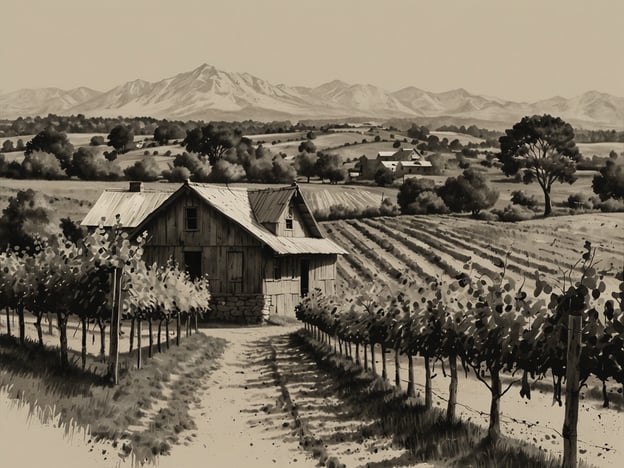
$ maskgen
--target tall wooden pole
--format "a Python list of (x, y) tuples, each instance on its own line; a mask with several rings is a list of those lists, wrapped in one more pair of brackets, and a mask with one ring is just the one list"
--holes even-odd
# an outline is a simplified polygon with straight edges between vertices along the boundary
[(563, 468), (577, 468), (578, 464), (577, 455), (577, 431), (579, 400), (579, 363), (581, 350), (582, 332), (582, 319), (580, 314), (569, 314), (568, 333), (567, 359), (566, 368), (566, 387), (565, 418), (562, 432), (564, 441)]
[(117, 386), (119, 377), (118, 371), (119, 353), (119, 341), (121, 306), (121, 284), (122, 268), (115, 268), (112, 273), (111, 323), (110, 327), (109, 354), (109, 376), (113, 384)]

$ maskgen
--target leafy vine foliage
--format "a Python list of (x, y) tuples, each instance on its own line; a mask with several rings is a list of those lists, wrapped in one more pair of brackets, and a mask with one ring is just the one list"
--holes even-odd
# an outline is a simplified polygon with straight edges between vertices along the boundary
[[(43, 346), (42, 320), (44, 316), (55, 318), (59, 339), (60, 361), (62, 366), (69, 366), (67, 334), (68, 321), (73, 317), (82, 324), (82, 367), (86, 365), (86, 340), (89, 326), (97, 324), (100, 330), (100, 355), (106, 355), (105, 330), (111, 319), (112, 307), (113, 270), (121, 274), (121, 297), (120, 310), (123, 318), (139, 325), (146, 320), (150, 326), (148, 355), (152, 355), (152, 322), (159, 323), (158, 346), (160, 351), (161, 326), (164, 322), (168, 331), (169, 322), (175, 320), (177, 327), (176, 341), (179, 345), (181, 321), (187, 323), (187, 334), (191, 332), (190, 321), (207, 312), (210, 296), (207, 279), (202, 278), (191, 281), (190, 277), (172, 261), (163, 266), (145, 264), (143, 257), (143, 237), (133, 240), (118, 226), (112, 229), (98, 228), (75, 242), (62, 237), (53, 237), (48, 240), (37, 239), (33, 248), (12, 248), (0, 253), (0, 308), (6, 310), (7, 333), (11, 334), (9, 316), (12, 308), (19, 316), (19, 340), (25, 342), (24, 316), (25, 312), (34, 314), (39, 343)], [(131, 331), (131, 348), (134, 335)], [(169, 333), (166, 337), (169, 346)]]
[[(605, 383), (610, 379), (624, 386), (624, 282), (619, 281), (619, 290), (609, 293), (604, 279), (594, 265), (595, 251), (587, 241), (580, 261), (558, 282), (551, 284), (536, 270), (533, 291), (505, 276), (504, 264), (502, 273), (488, 274), (475, 272), (470, 263), (464, 266), (465, 271), (452, 278), (435, 278), (426, 282), (406, 280), (397, 292), (374, 287), (367, 291), (341, 291), (336, 297), (325, 297), (317, 290), (298, 305), (296, 315), (316, 337), (339, 342), (341, 348), (349, 349), (351, 343), (364, 347), (377, 344), (407, 355), (410, 363), (410, 387), (407, 395), (413, 395), (413, 372), (411, 368), (411, 357), (418, 354), (425, 359), (425, 406), (431, 407), (429, 361), (436, 360), (448, 363), (451, 375), (447, 416), (450, 421), (455, 417), (457, 382), (457, 360), (488, 388), (491, 396), (490, 419), (486, 442), (495, 443), (501, 438), (499, 401), (516, 383), (520, 383), (520, 395), (530, 399), (529, 377), (542, 378), (552, 375), (554, 400), (561, 404), (561, 386), (567, 370), (568, 322), (570, 315), (580, 315), (582, 319), (582, 347), (578, 364), (581, 387), (591, 375), (603, 382), (604, 406), (609, 404)], [(503, 385), (502, 373), (519, 377)]]

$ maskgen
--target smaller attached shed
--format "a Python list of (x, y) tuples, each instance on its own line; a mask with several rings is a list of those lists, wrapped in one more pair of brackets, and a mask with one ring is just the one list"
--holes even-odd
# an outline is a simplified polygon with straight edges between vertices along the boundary
[(256, 190), (187, 182), (174, 192), (144, 191), (141, 185), (131, 183), (130, 191), (105, 191), (82, 222), (82, 226), (114, 226), (118, 214), (120, 223), (133, 237), (147, 231), (145, 254), (146, 261), (163, 264), (171, 258), (185, 267), (191, 276), (205, 275), (211, 284), (213, 318), (243, 322), (259, 322), (270, 314), (294, 315), (294, 308), (301, 298), (316, 288), (328, 294), (335, 293), (337, 256), (348, 253), (323, 235), (297, 185)]

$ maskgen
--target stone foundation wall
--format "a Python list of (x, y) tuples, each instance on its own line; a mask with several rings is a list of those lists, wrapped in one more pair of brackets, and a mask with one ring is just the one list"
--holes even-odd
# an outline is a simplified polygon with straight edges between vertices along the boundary
[(238, 294), (236, 295), (216, 295), (212, 297), (211, 304), (210, 319), (218, 321), (225, 321), (249, 324), (261, 323), (269, 318), (270, 310), (270, 297), (262, 294)]

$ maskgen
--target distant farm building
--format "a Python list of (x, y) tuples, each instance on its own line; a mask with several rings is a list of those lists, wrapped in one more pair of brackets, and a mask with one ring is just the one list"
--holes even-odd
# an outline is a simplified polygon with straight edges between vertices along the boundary
[(431, 173), (432, 169), (431, 163), (425, 159), (417, 149), (409, 148), (404, 148), (397, 151), (380, 151), (375, 158), (370, 158), (364, 155), (360, 157), (358, 166), (360, 178), (370, 180), (374, 179), (376, 173), (382, 168), (386, 168), (392, 171), (396, 177), (402, 177), (414, 175)]
[(299, 188), (294, 186), (256, 190), (225, 187), (206, 184), (186, 183), (174, 192), (152, 191), (144, 190), (142, 184), (130, 182), (130, 190), (112, 190), (103, 192), (81, 224), (93, 228), (99, 225), (110, 227), (116, 223), (116, 215), (132, 237), (148, 232), (144, 257), (148, 263), (165, 264), (170, 258), (184, 266), (192, 277), (206, 275), (210, 283), (213, 300), (211, 307), (214, 319), (254, 323), (265, 319), (271, 314), (294, 315), (294, 308), (301, 298), (316, 288), (328, 294), (335, 292), (337, 256), (347, 253), (330, 240), (324, 238)]

